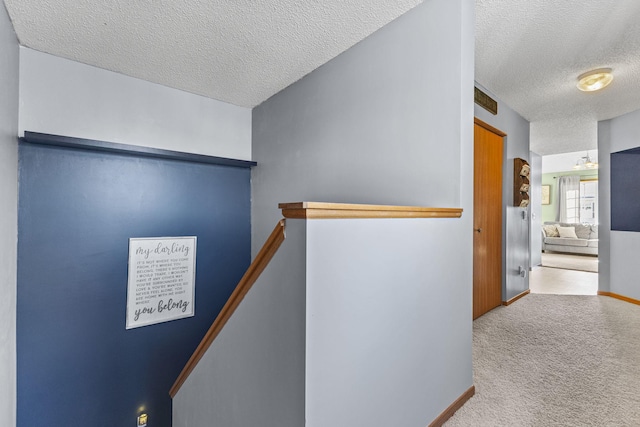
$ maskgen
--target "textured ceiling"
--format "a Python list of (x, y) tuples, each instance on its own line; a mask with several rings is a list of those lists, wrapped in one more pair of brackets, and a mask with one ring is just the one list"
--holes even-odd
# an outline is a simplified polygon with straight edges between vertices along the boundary
[[(416, 0), (180, 0), (4, 0), (21, 44), (30, 48), (234, 104), (249, 107), (255, 106), (305, 75), (421, 2)], [(476, 0), (476, 80), (531, 122), (531, 149), (542, 155), (596, 148), (596, 121), (611, 118), (640, 108), (640, 0)], [(599, 67), (612, 67), (615, 75), (613, 83), (601, 92), (583, 93), (575, 88), (577, 75)]]
[[(476, 0), (476, 80), (531, 122), (531, 150), (543, 155), (597, 148), (597, 121), (611, 118), (640, 108), (640, 0), (530, 0), (526, 1), (504, 0)], [(581, 92), (576, 88), (577, 76), (589, 70), (604, 67), (613, 68), (614, 79), (611, 85), (599, 92), (589, 93)]]
[(342, 52), (422, 1), (418, 0), (308, 0), (4, 0), (21, 44), (30, 48), (102, 68), (242, 106), (251, 107), (260, 103)]

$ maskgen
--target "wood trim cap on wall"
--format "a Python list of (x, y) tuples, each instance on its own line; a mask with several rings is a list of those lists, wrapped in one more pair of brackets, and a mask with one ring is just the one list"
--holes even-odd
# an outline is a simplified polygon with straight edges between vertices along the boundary
[(285, 218), (300, 219), (335, 219), (358, 218), (459, 218), (462, 214), (462, 208), (441, 208), (406, 206), (380, 205), (350, 204), (317, 202), (296, 202), (294, 203), (280, 203), (278, 208), (282, 209), (282, 213)]

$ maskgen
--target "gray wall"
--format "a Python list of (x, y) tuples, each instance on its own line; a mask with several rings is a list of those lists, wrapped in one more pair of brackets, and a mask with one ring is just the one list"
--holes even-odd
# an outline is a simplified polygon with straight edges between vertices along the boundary
[[(447, 254), (429, 272), (430, 277), (448, 279), (434, 282), (442, 305), (435, 311), (440, 329), (436, 334), (427, 328), (412, 331), (416, 339), (436, 344), (447, 335), (451, 345), (440, 348), (425, 357), (423, 365), (438, 364), (440, 360), (452, 360), (455, 366), (451, 376), (449, 385), (443, 388), (440, 380), (430, 384), (429, 396), (442, 392), (437, 398), (423, 400), (425, 414), (439, 414), (471, 385), (470, 329), (461, 334), (458, 325), (472, 326), (472, 262), (473, 142), (473, 53), (474, 3), (469, 0), (431, 0), (423, 3), (254, 109), (253, 114), (253, 155), (259, 166), (253, 170), (252, 241), (254, 255), (281, 214), (277, 208), (279, 202), (310, 201), (463, 207), (463, 217), (453, 223), (452, 239), (424, 240), (425, 250)], [(425, 278), (416, 270), (401, 279), (418, 283)], [(391, 395), (389, 405), (404, 405), (400, 399)], [(454, 282), (448, 280), (453, 270), (459, 274)], [(384, 313), (393, 320), (395, 312)], [(365, 397), (369, 390), (360, 390)]]
[(318, 427), (385, 426), (395, 425), (421, 427), (426, 425), (471, 386), (471, 296), (466, 269), (439, 268), (460, 254), (457, 248), (436, 243), (448, 240), (463, 241), (468, 231), (459, 225), (461, 219), (344, 219), (340, 220), (287, 220), (285, 242), (173, 400), (173, 426), (180, 427), (213, 425), (227, 426)]
[(253, 114), (253, 155), (259, 166), (253, 170), (253, 244), (255, 253), (268, 234), (272, 223), (279, 217), (277, 202), (310, 200), (314, 201), (459, 207), (467, 201), (461, 193), (466, 191), (468, 183), (461, 185), (461, 176), (468, 172), (467, 158), (470, 129), (466, 121), (472, 122), (472, 106), (466, 98), (471, 96), (473, 64), (473, 3), (468, 0), (445, 1), (431, 0), (420, 5), (254, 109)]
[(286, 239), (270, 263), (249, 292), (173, 400), (173, 427), (232, 426), (296, 427), (305, 426), (305, 303), (306, 221), (286, 221)]
[(640, 233), (623, 231), (611, 231), (611, 174), (610, 153), (640, 146), (640, 109), (598, 124), (599, 200), (599, 219), (600, 223), (599, 234), (599, 290), (613, 293), (640, 300), (640, 287), (637, 277), (636, 265), (640, 248)]
[(19, 48), (17, 40), (3, 3), (0, 7), (0, 211), (0, 240), (3, 246), (0, 255), (0, 327), (0, 425), (9, 427), (15, 426), (16, 402), (16, 279), (17, 257), (17, 161)]
[(43, 53), (22, 47), (20, 51), (20, 111), (19, 132), (30, 131), (99, 140), (245, 160), (251, 160), (251, 110), (163, 86)]
[(434, 243), (464, 240), (469, 231), (459, 226), (460, 219), (343, 219), (341, 220), (307, 220), (307, 282), (306, 427), (396, 426), (425, 427), (470, 386), (472, 381), (471, 362), (472, 323), (468, 314), (472, 301), (467, 271), (455, 268), (441, 269), (459, 255), (456, 246)]
[(611, 276), (610, 256), (611, 250), (611, 211), (610, 190), (611, 186), (610, 171), (610, 153), (613, 152), (611, 145), (611, 120), (607, 120), (598, 122), (598, 192), (599, 196), (598, 205), (598, 216), (599, 222), (598, 233), (599, 239), (598, 246), (598, 291), (611, 292), (610, 282)]
[(530, 268), (541, 265), (542, 259), (542, 237), (541, 233), (542, 217), (542, 202), (541, 198), (542, 174), (542, 156), (530, 151), (530, 159), (531, 171), (530, 182), (531, 186), (530, 197), (530, 211), (531, 215), (530, 228)]
[[(529, 161), (530, 132), (529, 127), (529, 122), (490, 92), (479, 84), (475, 83), (478, 87), (491, 96), (498, 102), (498, 115), (494, 115), (476, 104), (474, 112), (475, 116), (481, 120), (506, 133), (505, 142), (503, 172), (503, 274), (502, 283), (503, 291), (502, 296), (504, 302), (529, 289), (529, 281), (528, 270), (530, 263), (529, 258), (529, 210), (513, 206), (513, 184), (514, 166), (513, 162), (515, 158), (522, 158)], [(527, 273), (525, 277), (521, 277), (518, 270), (521, 265)], [(522, 216), (523, 211), (527, 214), (524, 221)]]

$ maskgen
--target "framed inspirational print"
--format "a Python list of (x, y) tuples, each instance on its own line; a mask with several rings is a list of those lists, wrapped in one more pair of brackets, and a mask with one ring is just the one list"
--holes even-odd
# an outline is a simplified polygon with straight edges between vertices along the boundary
[(153, 324), (194, 316), (195, 278), (196, 246), (196, 236), (182, 237), (129, 238), (128, 280), (126, 316), (126, 329), (130, 329)]

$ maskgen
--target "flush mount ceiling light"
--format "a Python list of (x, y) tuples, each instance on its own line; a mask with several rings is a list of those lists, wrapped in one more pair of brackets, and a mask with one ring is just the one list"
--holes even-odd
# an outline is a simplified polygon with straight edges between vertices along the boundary
[(577, 86), (579, 90), (588, 92), (600, 90), (610, 84), (613, 79), (612, 70), (611, 68), (602, 68), (600, 69), (592, 70), (580, 75), (578, 78), (578, 82)]

